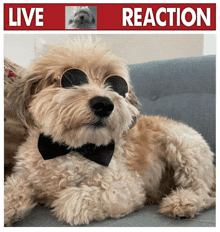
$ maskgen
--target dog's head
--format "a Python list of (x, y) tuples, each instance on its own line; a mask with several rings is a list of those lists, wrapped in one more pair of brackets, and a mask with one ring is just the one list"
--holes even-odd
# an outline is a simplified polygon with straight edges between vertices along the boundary
[(19, 81), (13, 88), (10, 95), (12, 103), (17, 110), (18, 117), (30, 127), (36, 127), (46, 135), (50, 135), (55, 141), (64, 142), (71, 146), (78, 147), (89, 142), (98, 145), (107, 145), (112, 139), (114, 141), (124, 133), (131, 129), (139, 115), (139, 104), (132, 88), (129, 78), (129, 74), (125, 63), (119, 58), (113, 55), (108, 48), (100, 42), (93, 43), (87, 40), (82, 42), (78, 40), (67, 45), (52, 46), (37, 60), (33, 62), (26, 76)]
[(94, 29), (95, 21), (95, 19), (92, 12), (91, 11), (87, 6), (79, 7), (81, 6), (75, 6), (72, 13), (71, 18), (68, 23), (69, 23), (70, 27), (77, 29)]

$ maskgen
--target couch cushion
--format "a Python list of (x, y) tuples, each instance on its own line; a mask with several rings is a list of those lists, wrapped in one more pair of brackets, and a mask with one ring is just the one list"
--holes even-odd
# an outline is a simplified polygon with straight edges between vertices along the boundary
[(13, 62), (6, 58), (4, 58), (4, 179), (6, 179), (6, 177), (12, 173), (12, 169), (14, 165), (14, 156), (17, 151), (19, 146), (25, 141), (27, 135), (27, 131), (23, 124), (18, 119), (14, 108), (10, 107), (10, 101), (8, 97), (8, 94), (11, 90), (11, 86), (17, 82), (25, 71), (25, 69), (19, 66)]
[[(107, 219), (100, 221), (96, 221), (92, 222), (88, 225), (83, 225), (83, 227), (216, 227), (215, 209), (212, 209), (205, 212), (192, 219), (181, 219), (169, 218), (164, 216), (157, 213), (159, 206), (157, 205), (150, 205), (145, 207), (122, 218), (116, 219)], [(52, 214), (48, 208), (40, 206), (32, 210), (30, 214), (23, 220), (14, 224), (15, 227), (72, 227), (65, 222), (58, 221), (56, 217), (52, 215)]]

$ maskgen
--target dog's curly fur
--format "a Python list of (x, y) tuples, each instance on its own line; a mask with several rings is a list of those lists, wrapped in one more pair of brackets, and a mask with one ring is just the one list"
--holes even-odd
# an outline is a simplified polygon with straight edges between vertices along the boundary
[[(39, 202), (51, 207), (53, 212), (59, 219), (73, 225), (88, 223), (93, 220), (100, 220), (108, 217), (119, 218), (141, 207), (145, 204), (160, 203), (160, 208), (159, 212), (168, 216), (193, 217), (201, 211), (215, 205), (215, 168), (212, 163), (212, 153), (209, 147), (201, 135), (187, 125), (162, 117), (140, 115), (138, 102), (131, 85), (128, 70), (124, 62), (112, 54), (106, 46), (99, 42), (94, 44), (87, 40), (83, 41), (77, 40), (67, 45), (51, 46), (45, 54), (33, 63), (26, 76), (13, 89), (10, 96), (19, 117), (29, 127), (29, 136), (16, 155), (16, 163), (13, 174), (5, 181), (5, 224), (9, 225), (15, 221), (24, 217)], [(68, 145), (77, 147), (87, 143), (93, 143), (98, 146), (108, 144), (111, 140), (115, 140), (115, 151), (109, 166), (105, 167), (87, 159), (75, 152), (49, 160), (44, 160), (40, 154), (37, 147), (38, 137), (41, 132), (52, 137), (54, 141), (64, 142)], [(95, 129), (89, 126), (98, 120), (90, 108), (88, 102), (93, 96), (104, 96), (110, 98), (114, 105), (114, 110), (105, 120), (105, 126)], [(61, 88), (58, 78), (65, 69), (76, 68), (86, 72), (90, 83), (69, 89)], [(129, 90), (128, 94), (125, 98), (103, 85), (103, 81), (108, 75), (119, 75), (127, 81)]]

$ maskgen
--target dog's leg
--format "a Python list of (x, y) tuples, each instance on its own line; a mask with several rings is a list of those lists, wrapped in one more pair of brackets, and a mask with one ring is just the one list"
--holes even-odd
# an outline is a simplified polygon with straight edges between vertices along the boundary
[(95, 187), (94, 188), (84, 185), (80, 187), (70, 187), (62, 191), (59, 196), (58, 199), (53, 202), (52, 207), (54, 208), (53, 211), (60, 221), (65, 221), (71, 225), (85, 224), (89, 224), (90, 221), (96, 217), (103, 218), (105, 218), (104, 212), (99, 211), (98, 206), (99, 208), (99, 206), (95, 204), (95, 202), (99, 196), (100, 198), (100, 193), (99, 188)]
[(132, 194), (132, 189), (129, 190), (123, 187), (123, 191), (119, 188), (124, 184), (117, 182), (111, 184), (106, 190), (104, 186), (91, 186), (83, 185), (79, 187), (69, 187), (63, 190), (60, 194), (58, 198), (52, 203), (53, 211), (60, 221), (64, 221), (72, 225), (76, 225), (87, 224), (94, 220), (102, 220), (109, 217), (114, 218), (119, 218), (124, 216), (139, 207), (142, 207), (145, 201), (145, 193), (143, 189), (142, 193), (138, 188), (133, 192), (137, 192), (137, 196)]
[(10, 177), (8, 177), (5, 183), (4, 190), (4, 224), (7, 226), (11, 226), (13, 222), (17, 221), (21, 219), (30, 212), (31, 209), (37, 204), (33, 202), (33, 200), (34, 190), (31, 188), (30, 183), (27, 182), (25, 177), (24, 177), (17, 175), (12, 174)]
[(206, 143), (198, 133), (196, 136), (194, 132), (193, 135), (186, 136), (179, 139), (177, 135), (174, 139), (168, 139), (168, 143), (166, 153), (166, 157), (168, 162), (174, 169), (174, 178), (177, 188), (171, 194), (166, 197), (162, 199), (159, 212), (164, 214), (168, 216), (189, 217), (193, 217), (197, 214), (202, 210), (207, 209), (215, 205), (215, 197), (212, 193), (213, 187), (215, 184), (215, 169), (212, 163), (212, 153)]

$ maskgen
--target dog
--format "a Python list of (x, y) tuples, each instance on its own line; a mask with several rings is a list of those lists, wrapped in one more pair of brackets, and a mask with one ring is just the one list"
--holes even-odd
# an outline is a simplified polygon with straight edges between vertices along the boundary
[(124, 61), (111, 53), (110, 48), (100, 41), (93, 42), (86, 40), (75, 40), (67, 44), (49, 46), (42, 56), (33, 62), (24, 78), (20, 79), (19, 84), (14, 85), (10, 94), (11, 104), (17, 111), (17, 115), (28, 127), (29, 135), (26, 141), (20, 147), (16, 156), (16, 162), (13, 173), (6, 181), (4, 187), (5, 225), (10, 226), (14, 222), (21, 219), (39, 203), (51, 207), (54, 214), (60, 221), (64, 221), (72, 225), (78, 225), (87, 224), (94, 220), (102, 220), (106, 218), (119, 218), (148, 204), (160, 204), (159, 213), (173, 217), (193, 217), (203, 210), (215, 206), (215, 167), (212, 162), (213, 154), (206, 142), (199, 133), (185, 124), (160, 116), (149, 116), (140, 114), (140, 105), (132, 87), (128, 69)]
[(68, 23), (69, 25), (69, 29), (96, 29), (95, 20), (95, 19), (92, 12), (91, 11), (88, 7), (89, 6), (75, 6), (72, 13), (71, 18)]

